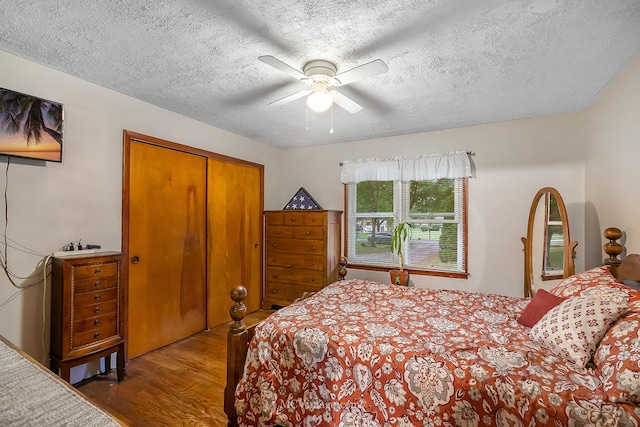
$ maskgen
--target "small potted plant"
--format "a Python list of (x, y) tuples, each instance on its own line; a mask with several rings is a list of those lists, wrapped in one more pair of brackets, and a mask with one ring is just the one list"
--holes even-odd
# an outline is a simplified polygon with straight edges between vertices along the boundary
[(407, 223), (400, 222), (394, 227), (391, 243), (391, 249), (392, 253), (397, 254), (399, 258), (399, 269), (390, 270), (391, 283), (394, 284), (406, 286), (408, 284), (409, 272), (403, 269), (404, 265), (403, 245), (410, 233), (410, 227)]

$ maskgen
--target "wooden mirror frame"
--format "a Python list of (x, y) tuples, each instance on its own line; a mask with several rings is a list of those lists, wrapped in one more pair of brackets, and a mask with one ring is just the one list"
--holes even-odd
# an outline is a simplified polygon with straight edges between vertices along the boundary
[(521, 238), (524, 246), (524, 297), (533, 297), (535, 292), (533, 288), (534, 282), (533, 237), (536, 212), (541, 199), (547, 195), (555, 197), (558, 207), (562, 224), (563, 244), (563, 278), (569, 277), (575, 273), (574, 256), (575, 258), (575, 248), (579, 243), (570, 240), (569, 223), (565, 205), (561, 196), (555, 188), (549, 187), (544, 187), (538, 191), (533, 200), (530, 210), (528, 221), (527, 236)]

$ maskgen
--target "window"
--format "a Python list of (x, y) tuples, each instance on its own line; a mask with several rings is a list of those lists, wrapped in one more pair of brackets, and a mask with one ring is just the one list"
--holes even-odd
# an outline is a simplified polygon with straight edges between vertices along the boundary
[(346, 212), (347, 256), (349, 264), (367, 268), (394, 268), (400, 262), (390, 249), (392, 232), (397, 222), (406, 222), (410, 227), (410, 236), (404, 244), (405, 267), (414, 273), (435, 274), (458, 277), (466, 277), (466, 249), (467, 245), (466, 220), (466, 198), (467, 178), (442, 178), (422, 181), (364, 181), (346, 184)]

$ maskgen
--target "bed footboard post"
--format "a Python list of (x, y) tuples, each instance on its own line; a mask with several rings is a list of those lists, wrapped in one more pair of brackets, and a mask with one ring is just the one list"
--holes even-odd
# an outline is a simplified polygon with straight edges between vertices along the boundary
[(345, 256), (341, 256), (339, 260), (339, 265), (340, 265), (338, 273), (340, 278), (340, 280), (345, 280), (345, 278), (347, 274), (347, 270), (346, 265), (347, 267), (348, 262), (347, 258)]
[(243, 321), (246, 315), (247, 309), (243, 302), (247, 295), (247, 291), (244, 286), (240, 285), (230, 291), (230, 296), (234, 303), (230, 308), (229, 312), (233, 321), (229, 327), (227, 338), (227, 376), (226, 385), (224, 393), (224, 410), (228, 418), (228, 427), (237, 427), (237, 414), (235, 408), (235, 390), (243, 371), (248, 347), (248, 333), (246, 327)]
[(608, 256), (603, 262), (604, 265), (616, 267), (620, 265), (622, 261), (617, 257), (621, 254), (623, 250), (623, 246), (617, 242), (622, 236), (622, 232), (619, 228), (611, 227), (604, 230), (603, 234), (605, 238), (609, 240), (603, 247), (604, 251)]

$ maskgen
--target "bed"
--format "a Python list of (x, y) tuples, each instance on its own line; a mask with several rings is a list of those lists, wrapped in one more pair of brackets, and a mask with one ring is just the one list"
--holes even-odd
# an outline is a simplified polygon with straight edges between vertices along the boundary
[(83, 395), (3, 337), (0, 335), (0, 426), (38, 426), (116, 427), (124, 424), (106, 413), (87, 400)]
[(507, 426), (638, 426), (640, 422), (640, 292), (633, 287), (640, 279), (640, 256), (630, 254), (619, 267), (603, 266), (569, 277), (549, 292), (538, 292), (532, 299), (456, 291), (409, 288), (355, 279), (335, 282), (316, 294), (277, 311), (256, 327), (249, 345), (245, 342), (252, 332), (243, 327), (242, 288), (231, 293), (235, 303), (229, 335), (229, 358), (239, 351), (239, 359), (230, 360), (225, 408), (231, 425), (286, 426), (471, 426), (484, 425)]

